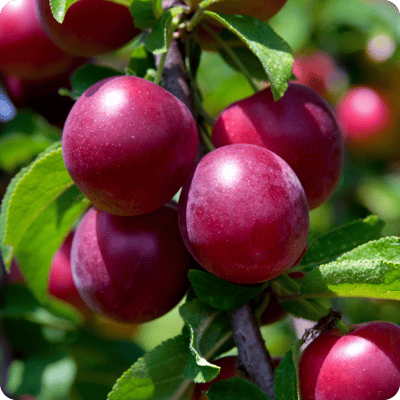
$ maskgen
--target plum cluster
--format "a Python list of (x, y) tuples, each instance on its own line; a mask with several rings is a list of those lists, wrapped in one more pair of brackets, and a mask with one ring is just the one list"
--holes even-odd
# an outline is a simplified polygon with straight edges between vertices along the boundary
[[(185, 105), (166, 90), (144, 79), (132, 76), (120, 76), (103, 79), (85, 91), (71, 109), (63, 129), (62, 149), (65, 165), (75, 183), (94, 205), (83, 218), (74, 237), (71, 256), (74, 281), (82, 298), (96, 312), (123, 322), (142, 323), (163, 315), (178, 303), (188, 288), (187, 275), (193, 258), (206, 270), (222, 279), (239, 284), (255, 284), (273, 279), (295, 265), (305, 252), (309, 226), (309, 210), (325, 202), (334, 189), (340, 176), (342, 161), (340, 133), (331, 109), (317, 93), (303, 85), (291, 84), (282, 99), (274, 103), (270, 88), (232, 105), (222, 112), (214, 126), (213, 141), (217, 148), (206, 155), (194, 166), (198, 145), (198, 136), (195, 119)], [(178, 209), (167, 202), (182, 188)]]

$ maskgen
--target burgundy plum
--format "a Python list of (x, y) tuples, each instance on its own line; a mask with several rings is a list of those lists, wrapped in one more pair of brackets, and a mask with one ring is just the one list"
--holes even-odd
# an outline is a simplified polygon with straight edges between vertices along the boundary
[(153, 212), (139, 217), (124, 217), (112, 215), (92, 208), (84, 216), (76, 232), (73, 242), (71, 256), (73, 278), (81, 296), (93, 311), (120, 322), (131, 323), (143, 323), (160, 317), (172, 309), (183, 297), (189, 286), (187, 277), (191, 262), (191, 258), (183, 242), (179, 232), (177, 210), (169, 206), (165, 206)]
[(303, 400), (386, 400), (395, 396), (400, 387), (400, 327), (392, 323), (377, 321), (354, 326), (355, 330), (346, 335), (335, 329), (324, 332), (308, 345), (301, 358), (299, 366), (299, 380)]
[(204, 156), (194, 169), (183, 187), (178, 208), (181, 233), (186, 245), (193, 256), (203, 268), (220, 278), (237, 284), (253, 284), (263, 282), (274, 278), (293, 266), (305, 248), (309, 227), (309, 212), (304, 191), (296, 175), (287, 163), (277, 155), (263, 147), (247, 144), (237, 144), (220, 147)]
[(130, 216), (144, 214), (159, 208), (168, 202), (183, 184), (193, 165), (197, 153), (198, 139), (196, 124), (190, 112), (182, 102), (163, 88), (144, 79), (132, 76), (119, 76), (102, 80), (86, 90), (73, 106), (68, 116), (63, 130), (62, 143), (63, 156), (66, 167), (75, 183), (97, 208), (116, 215)]
[(282, 157), (294, 170), (303, 186), (306, 194), (310, 210), (314, 209), (324, 203), (330, 196), (338, 183), (342, 169), (342, 138), (332, 110), (328, 103), (314, 91), (306, 86), (291, 82), (283, 97), (275, 102), (270, 88), (265, 89), (249, 97), (232, 104), (223, 111), (216, 121), (213, 130), (213, 142), (216, 147), (237, 143), (245, 143), (254, 144), (265, 147)]
[(51, 11), (49, 0), (36, 0), (38, 15), (44, 30), (55, 44), (67, 53), (73, 55), (87, 57), (107, 53), (115, 50), (124, 45), (136, 36), (141, 31), (134, 26), (133, 20), (128, 7), (108, 0), (81, 0), (73, 4), (68, 9), (61, 25), (54, 17)]
[(45, 78), (56, 75), (63, 71), (71, 61), (71, 57), (57, 47), (48, 37), (44, 31), (35, 13), (35, 0), (13, 0), (5, 4), (0, 13), (0, 72), (7, 74), (14, 74), (18, 76), (22, 79), (27, 79), (32, 80)]

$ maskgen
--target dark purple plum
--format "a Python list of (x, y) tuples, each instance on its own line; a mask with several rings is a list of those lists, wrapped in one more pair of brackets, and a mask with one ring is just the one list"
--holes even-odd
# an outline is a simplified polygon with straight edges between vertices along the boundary
[(183, 297), (189, 286), (187, 275), (191, 264), (191, 258), (181, 238), (178, 225), (178, 217), (176, 208), (167, 205), (151, 213), (135, 217), (124, 217), (112, 215), (92, 208), (85, 214), (75, 234), (72, 245), (71, 258), (73, 279), (80, 295), (92, 310), (106, 317), (125, 323), (143, 323), (160, 317), (172, 309)]
[(61, 24), (55, 19), (51, 11), (49, 0), (36, 0), (36, 5), (39, 18), (44, 30), (52, 41), (61, 49), (71, 55), (87, 57), (111, 52), (124, 45), (135, 37), (141, 31), (133, 25), (133, 19), (128, 7), (109, 0), (81, 0), (76, 2), (69, 7)]
[(304, 191), (296, 175), (284, 160), (272, 152), (262, 147), (249, 144), (235, 144), (215, 149), (200, 160), (183, 187), (179, 204), (179, 223), (182, 236), (190, 252), (203, 268), (222, 279), (239, 284), (254, 284), (273, 279), (295, 264), (305, 247), (309, 228), (309, 211)]
[(216, 147), (237, 143), (245, 143), (254, 144), (265, 147), (282, 157), (294, 170), (303, 186), (308, 200), (310, 210), (314, 209), (324, 203), (330, 196), (338, 183), (342, 169), (342, 137), (332, 109), (326, 101), (317, 93), (305, 85), (290, 83), (288, 88), (283, 97), (275, 102), (270, 88), (265, 89), (249, 97), (232, 104), (223, 111), (217, 119), (213, 129), (213, 142)]
[(194, 163), (198, 146), (198, 136), (195, 122), (190, 112), (182, 102), (166, 90), (155, 84), (144, 79), (132, 76), (118, 76), (104, 79), (87, 89), (76, 102), (69, 113), (63, 130), (62, 143), (63, 156), (66, 167), (75, 183), (97, 208), (116, 215), (132, 216), (144, 214), (153, 211), (167, 203), (184, 183)]

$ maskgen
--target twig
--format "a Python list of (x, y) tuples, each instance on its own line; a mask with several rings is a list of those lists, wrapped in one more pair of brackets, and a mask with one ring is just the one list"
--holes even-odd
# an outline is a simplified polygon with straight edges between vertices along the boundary
[(233, 337), (239, 353), (238, 357), (240, 363), (248, 374), (253, 383), (262, 389), (271, 399), (275, 399), (274, 388), (274, 366), (271, 358), (266, 348), (255, 318), (254, 312), (250, 306), (246, 304), (232, 313), (231, 317), (231, 321), (233, 333)]

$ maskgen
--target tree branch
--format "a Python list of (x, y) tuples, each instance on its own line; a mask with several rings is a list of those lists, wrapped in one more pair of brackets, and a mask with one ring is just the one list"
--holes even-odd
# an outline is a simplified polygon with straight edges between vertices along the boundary
[(253, 383), (262, 389), (271, 399), (275, 399), (274, 388), (274, 367), (273, 362), (266, 348), (259, 328), (255, 318), (254, 311), (248, 303), (232, 313), (231, 320), (234, 341), (238, 349), (239, 357), (239, 361), (249, 376)]

